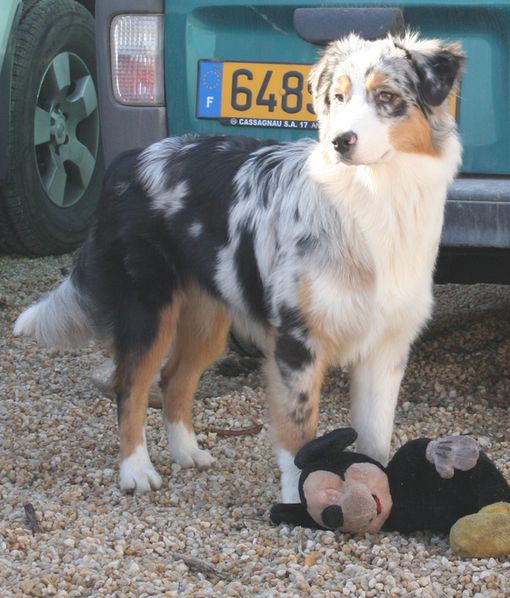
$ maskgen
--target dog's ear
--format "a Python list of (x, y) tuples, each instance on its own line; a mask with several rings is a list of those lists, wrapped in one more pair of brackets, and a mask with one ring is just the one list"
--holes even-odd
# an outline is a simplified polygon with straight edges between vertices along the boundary
[(301, 469), (308, 464), (319, 461), (323, 461), (334, 460), (341, 452), (355, 441), (357, 437), (356, 431), (352, 428), (339, 428), (311, 441), (299, 450), (295, 458), (295, 465)]
[(411, 54), (419, 80), (419, 88), (423, 99), (428, 105), (435, 106), (439, 106), (448, 96), (459, 77), (464, 61), (464, 56), (462, 53), (460, 45), (457, 44), (443, 45), (439, 50), (431, 55), (423, 54), (416, 52)]
[(309, 77), (309, 84), (313, 99), (314, 110), (319, 119), (326, 115), (329, 110), (330, 104), (330, 90), (333, 80), (335, 70), (338, 65), (346, 55), (358, 46), (361, 42), (358, 36), (352, 34), (340, 40), (330, 43), (317, 63), (312, 67)]
[(319, 119), (328, 112), (330, 105), (330, 100), (329, 93), (332, 80), (331, 64), (332, 64), (331, 52), (329, 48), (324, 53), (321, 58), (312, 68), (310, 72), (309, 79), (310, 90), (312, 95), (314, 111)]
[(465, 61), (465, 57), (461, 45), (457, 43), (445, 43), (434, 40), (416, 41), (416, 38), (411, 38), (411, 42), (407, 44), (405, 39), (396, 44), (403, 47), (416, 72), (418, 79), (418, 90), (424, 103), (433, 107), (441, 105), (449, 95), (458, 81)]

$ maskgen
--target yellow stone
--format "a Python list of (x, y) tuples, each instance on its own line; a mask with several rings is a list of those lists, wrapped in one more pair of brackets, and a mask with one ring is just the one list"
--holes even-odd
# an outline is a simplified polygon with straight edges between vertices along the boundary
[(497, 502), (482, 508), (478, 513), (495, 513), (506, 514), (510, 516), (510, 503), (504, 502)]
[(499, 557), (510, 555), (510, 503), (499, 502), (482, 508), (479, 512), (459, 519), (450, 530), (450, 547), (458, 554), (464, 557), (480, 558)]

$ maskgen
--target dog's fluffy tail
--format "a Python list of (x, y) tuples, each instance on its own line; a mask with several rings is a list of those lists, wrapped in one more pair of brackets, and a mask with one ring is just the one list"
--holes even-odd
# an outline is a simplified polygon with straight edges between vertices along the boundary
[(77, 347), (86, 343), (94, 334), (94, 328), (87, 299), (76, 286), (73, 277), (68, 277), (57, 288), (27, 309), (19, 316), (15, 324), (13, 332), (15, 336), (23, 335), (33, 337), (40, 345), (50, 347)]

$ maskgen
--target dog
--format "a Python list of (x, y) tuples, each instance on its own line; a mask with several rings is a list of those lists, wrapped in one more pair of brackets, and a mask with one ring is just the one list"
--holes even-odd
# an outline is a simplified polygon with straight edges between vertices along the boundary
[(310, 73), (310, 84), (319, 125), (319, 139), (280, 143), (244, 137), (189, 135), (166, 139), (141, 150), (126, 152), (107, 171), (94, 223), (70, 276), (53, 292), (19, 315), (13, 334), (33, 336), (42, 345), (77, 346), (93, 337), (110, 344), (114, 355), (120, 443), (120, 488), (138, 493), (161, 487), (162, 481), (151, 462), (146, 445), (144, 426), (149, 388), (160, 366), (164, 416), (171, 458), (184, 467), (208, 467), (213, 457), (198, 446), (192, 423), (192, 400), (202, 372), (224, 353), (231, 325), (249, 338), (264, 352), (272, 433), (281, 474), (282, 501), (299, 502), (295, 453), (316, 435), (321, 381), (329, 365), (351, 368), (351, 420), (359, 435), (357, 450), (385, 464), (388, 458), (396, 403), (411, 344), (431, 314), (433, 272), (439, 244), (447, 186), (455, 176), (462, 156), (455, 120), (449, 115), (448, 98), (457, 89), (464, 58), (460, 45), (421, 39), (411, 33), (368, 42), (353, 34), (329, 45)]

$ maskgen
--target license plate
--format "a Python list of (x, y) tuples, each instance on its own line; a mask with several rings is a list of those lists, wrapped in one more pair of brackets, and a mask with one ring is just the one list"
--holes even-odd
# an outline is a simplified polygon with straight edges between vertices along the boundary
[(448, 97), (449, 103), (449, 111), (451, 115), (456, 119), (454, 120), (458, 120), (458, 101), (459, 97), (457, 94), (453, 93)]
[(313, 108), (311, 94), (308, 85), (308, 76), (311, 66), (300, 64), (238, 62), (199, 60), (198, 85), (197, 118), (217, 119), (232, 126), (246, 126), (317, 129), (318, 125)]
[[(246, 126), (306, 129), (319, 129), (313, 109), (312, 99), (308, 83), (308, 77), (311, 65), (283, 63), (264, 63), (200, 60), (198, 70), (197, 118), (214, 119), (231, 126)], [(456, 119), (458, 107), (458, 96), (451, 94), (449, 101), (449, 111)]]

